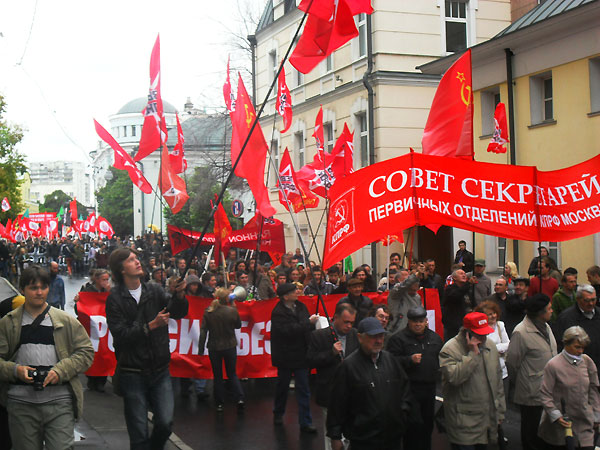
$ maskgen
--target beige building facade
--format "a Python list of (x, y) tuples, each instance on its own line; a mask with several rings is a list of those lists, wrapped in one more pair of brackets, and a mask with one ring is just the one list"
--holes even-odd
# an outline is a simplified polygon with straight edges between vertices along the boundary
[[(465, 48), (488, 40), (510, 25), (511, 4), (509, 0), (480, 0), (458, 1), (428, 0), (372, 0), (374, 14), (355, 17), (359, 35), (334, 53), (307, 75), (300, 74), (287, 61), (284, 66), (287, 83), (291, 91), (294, 117), (291, 129), (281, 134), (282, 118), (275, 114), (275, 92), (271, 93), (260, 122), (271, 151), (272, 164), (267, 175), (272, 204), (278, 209), (277, 217), (286, 224), (286, 247), (293, 251), (299, 244), (289, 213), (279, 204), (273, 171), (279, 164), (279, 157), (288, 147), (296, 170), (313, 159), (316, 149), (313, 133), (316, 115), (322, 104), (326, 148), (331, 150), (345, 123), (354, 133), (354, 170), (407, 153), (411, 147), (420, 152), (422, 133), (440, 76), (422, 73), (416, 67)], [(255, 80), (257, 110), (264, 99), (303, 15), (291, 1), (272, 0), (268, 3), (256, 33)], [(415, 241), (415, 257), (435, 257), (442, 269), (448, 269), (456, 241), (464, 236), (449, 229), (435, 235), (419, 229)], [(326, 201), (321, 199), (319, 208), (308, 211), (311, 227), (307, 225), (306, 215), (302, 211), (297, 217), (304, 242), (310, 243), (311, 228), (315, 234), (319, 255), (323, 247), (326, 219), (320, 221)], [(354, 267), (363, 263), (377, 266), (377, 273), (384, 271), (388, 249), (377, 243), (353, 254)], [(390, 251), (404, 252), (403, 246), (396, 243), (390, 247)], [(310, 256), (312, 260), (319, 261), (314, 247)], [(390, 234), (397, 234), (404, 230), (390, 230)], [(408, 231), (404, 231), (405, 240), (411, 238)]]

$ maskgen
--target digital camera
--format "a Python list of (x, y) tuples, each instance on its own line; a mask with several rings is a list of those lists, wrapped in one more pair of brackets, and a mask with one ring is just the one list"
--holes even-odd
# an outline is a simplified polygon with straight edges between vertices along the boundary
[(33, 378), (33, 385), (34, 391), (42, 391), (44, 388), (43, 384), (46, 377), (49, 371), (50, 370), (38, 368), (33, 370), (28, 370), (28, 376)]

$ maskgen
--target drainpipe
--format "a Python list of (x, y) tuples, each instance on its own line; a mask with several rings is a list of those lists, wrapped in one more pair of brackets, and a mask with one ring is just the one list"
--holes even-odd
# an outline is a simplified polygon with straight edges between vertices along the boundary
[(256, 94), (255, 71), (255, 61), (257, 41), (255, 35), (247, 35), (247, 39), (250, 44), (251, 50), (251, 64), (252, 70), (251, 68), (252, 78), (252, 100), (254, 108), (256, 109)]
[[(508, 100), (509, 119), (510, 151), (510, 165), (516, 165), (516, 144), (515, 129), (514, 106), (514, 95), (513, 82), (514, 84), (513, 74), (512, 59), (514, 55), (510, 48), (505, 48), (506, 62), (507, 78)], [(518, 240), (513, 240), (513, 255), (515, 264), (519, 267), (519, 249)]]
[[(367, 37), (367, 69), (363, 76), (363, 82), (368, 94), (368, 110), (367, 114), (368, 126), (369, 165), (375, 164), (375, 147), (374, 124), (374, 91), (369, 79), (373, 71), (373, 61), (372, 18), (370, 14), (366, 15)], [(376, 254), (377, 244), (372, 242), (371, 247), (371, 261), (372, 273), (373, 275), (377, 274), (377, 259)]]

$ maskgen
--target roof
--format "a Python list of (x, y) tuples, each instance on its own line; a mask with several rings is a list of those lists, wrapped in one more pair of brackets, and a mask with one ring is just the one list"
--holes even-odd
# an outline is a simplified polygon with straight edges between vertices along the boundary
[(272, 24), (274, 21), (273, 0), (267, 0), (265, 8), (257, 26), (256, 33), (267, 27)]
[[(181, 125), (184, 136), (184, 148), (187, 150), (223, 150), (225, 138), (229, 143), (231, 136), (231, 127), (226, 125), (228, 125), (229, 117), (225, 115), (201, 115), (190, 117), (184, 120)], [(169, 134), (167, 144), (170, 148), (175, 145), (177, 141), (177, 132), (173, 129)]]
[(598, 0), (547, 0), (534, 8), (513, 23), (493, 38), (494, 39), (498, 38), (527, 27), (536, 24), (565, 12), (569, 11), (586, 4), (594, 2)]
[[(141, 113), (147, 105), (148, 101), (147, 97), (142, 97), (134, 99), (128, 102), (120, 108), (117, 114)], [(174, 114), (178, 112), (175, 107), (167, 101), (163, 100), (163, 111), (166, 113), (172, 113)]]

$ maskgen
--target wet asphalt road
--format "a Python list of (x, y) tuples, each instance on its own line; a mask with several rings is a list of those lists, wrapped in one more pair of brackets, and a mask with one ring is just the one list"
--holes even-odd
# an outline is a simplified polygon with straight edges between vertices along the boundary
[[(181, 395), (180, 383), (174, 379), (175, 397), (175, 414), (173, 431), (184, 444), (181, 449), (195, 449), (228, 450), (238, 448), (262, 450), (324, 450), (323, 427), (323, 416), (321, 408), (312, 401), (311, 408), (313, 423), (319, 430), (318, 435), (304, 435), (300, 433), (297, 418), (297, 408), (293, 389), (290, 392), (283, 426), (277, 427), (272, 424), (272, 413), (275, 379), (251, 379), (242, 383), (246, 396), (246, 410), (239, 414), (232, 399), (226, 402), (224, 412), (218, 413), (212, 400), (212, 396), (205, 400), (199, 400), (195, 394)], [(511, 405), (507, 413), (504, 429), (509, 442), (509, 449), (521, 450), (519, 432), (519, 413), (515, 406)], [(87, 279), (71, 279), (64, 277), (66, 292), (66, 310), (73, 313), (73, 298)], [(437, 450), (445, 450), (450, 448), (445, 435), (434, 432), (432, 449)], [(122, 409), (121, 400), (115, 396), (114, 408)], [(207, 392), (212, 392), (212, 382), (208, 381)], [(98, 414), (106, 414), (106, 410), (102, 410)], [(87, 414), (95, 414), (88, 410)]]

